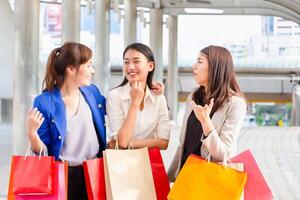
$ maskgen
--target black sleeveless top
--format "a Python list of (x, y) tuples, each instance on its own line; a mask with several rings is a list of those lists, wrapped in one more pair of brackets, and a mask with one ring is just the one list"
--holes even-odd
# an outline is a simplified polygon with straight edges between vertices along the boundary
[(203, 133), (203, 131), (202, 126), (200, 122), (197, 118), (194, 112), (195, 111), (192, 111), (188, 119), (186, 128), (186, 132), (183, 150), (181, 162), (180, 169), (182, 168), (185, 162), (190, 154), (193, 154), (201, 156), (201, 152), (200, 151), (202, 143), (201, 141), (201, 137)]

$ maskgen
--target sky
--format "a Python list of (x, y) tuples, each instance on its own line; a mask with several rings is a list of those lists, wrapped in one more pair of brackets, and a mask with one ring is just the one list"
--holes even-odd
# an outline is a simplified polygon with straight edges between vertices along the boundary
[[(179, 16), (178, 25), (179, 29), (178, 36), (181, 39), (178, 41), (179, 51), (179, 56), (183, 57), (190, 57), (190, 54), (194, 54), (197, 55), (197, 52), (206, 46), (213, 44), (216, 45), (222, 45), (225, 43), (239, 43), (248, 42), (251, 37), (257, 37), (261, 35), (261, 31), (262, 23), (261, 16), (212, 16), (204, 15), (206, 16), (187, 15)], [(181, 48), (184, 51), (180, 52)]]
[(244, 40), (250, 37), (257, 36), (261, 35), (261, 16), (200, 16), (194, 16), (188, 15), (190, 16), (179, 16), (179, 25), (180, 27), (179, 34), (184, 35), (188, 35), (191, 37), (196, 38), (200, 36), (200, 38), (205, 38), (205, 40), (217, 40), (215, 41), (222, 40)]

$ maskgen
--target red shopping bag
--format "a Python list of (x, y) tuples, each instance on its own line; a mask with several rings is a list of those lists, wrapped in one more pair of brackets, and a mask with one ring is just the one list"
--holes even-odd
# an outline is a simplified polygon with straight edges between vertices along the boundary
[(273, 198), (272, 193), (259, 168), (250, 150), (247, 150), (232, 158), (229, 160), (234, 163), (237, 162), (242, 162), (244, 165), (244, 171), (248, 173), (248, 178), (244, 191), (244, 199), (247, 200), (259, 199), (260, 200), (269, 200)]
[(157, 148), (152, 148), (148, 150), (149, 154), (149, 157), (151, 165), (154, 182), (156, 192), (157, 200), (167, 200), (167, 196), (170, 190), (169, 180), (168, 179), (161, 155), (160, 150)]
[(105, 178), (104, 172), (103, 159), (104, 158), (98, 158), (96, 159), (88, 160), (84, 162), (83, 163), (84, 174), (86, 186), (88, 197), (89, 200), (106, 200)]
[(66, 176), (67, 178), (66, 170), (67, 166), (65, 163), (59, 162), (55, 162), (54, 167), (53, 174), (53, 194), (45, 195), (35, 195), (37, 194), (31, 195), (17, 195), (13, 193), (13, 175), (14, 171), (11, 171), (8, 195), (8, 200), (66, 200), (67, 198), (67, 187)]
[(53, 177), (54, 161), (54, 157), (50, 156), (13, 156), (12, 158), (11, 173), (14, 175), (12, 176), (13, 182), (13, 193), (22, 195), (23, 194), (53, 194)]

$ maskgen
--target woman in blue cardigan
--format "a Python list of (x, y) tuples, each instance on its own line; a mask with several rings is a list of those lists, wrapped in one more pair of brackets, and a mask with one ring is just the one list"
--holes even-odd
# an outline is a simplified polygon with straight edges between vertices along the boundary
[(106, 134), (104, 120), (106, 100), (95, 85), (91, 84), (92, 76), (95, 72), (91, 61), (92, 55), (92, 50), (82, 44), (70, 42), (52, 51), (48, 59), (47, 66), (47, 72), (43, 84), (44, 89), (43, 93), (36, 97), (33, 104), (33, 109), (28, 113), (27, 120), (27, 131), (33, 152), (47, 151), (48, 155), (55, 156), (55, 160), (67, 161), (69, 165), (68, 188), (68, 199), (87, 199), (82, 164), (84, 160), (91, 159), (102, 156), (102, 152), (106, 147)]

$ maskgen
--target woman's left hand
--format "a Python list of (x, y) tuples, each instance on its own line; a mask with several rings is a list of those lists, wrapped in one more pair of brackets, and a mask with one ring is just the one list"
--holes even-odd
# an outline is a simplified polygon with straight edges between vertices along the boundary
[(164, 88), (165, 88), (163, 84), (164, 83), (158, 82), (152, 82), (152, 88), (151, 88), (155, 95), (160, 95), (164, 93)]
[(209, 105), (205, 104), (204, 106), (198, 105), (193, 101), (192, 102), (193, 110), (197, 118), (201, 123), (203, 126), (203, 122), (204, 124), (206, 120), (210, 119), (210, 114), (214, 103), (214, 99), (212, 98), (210, 101)]

